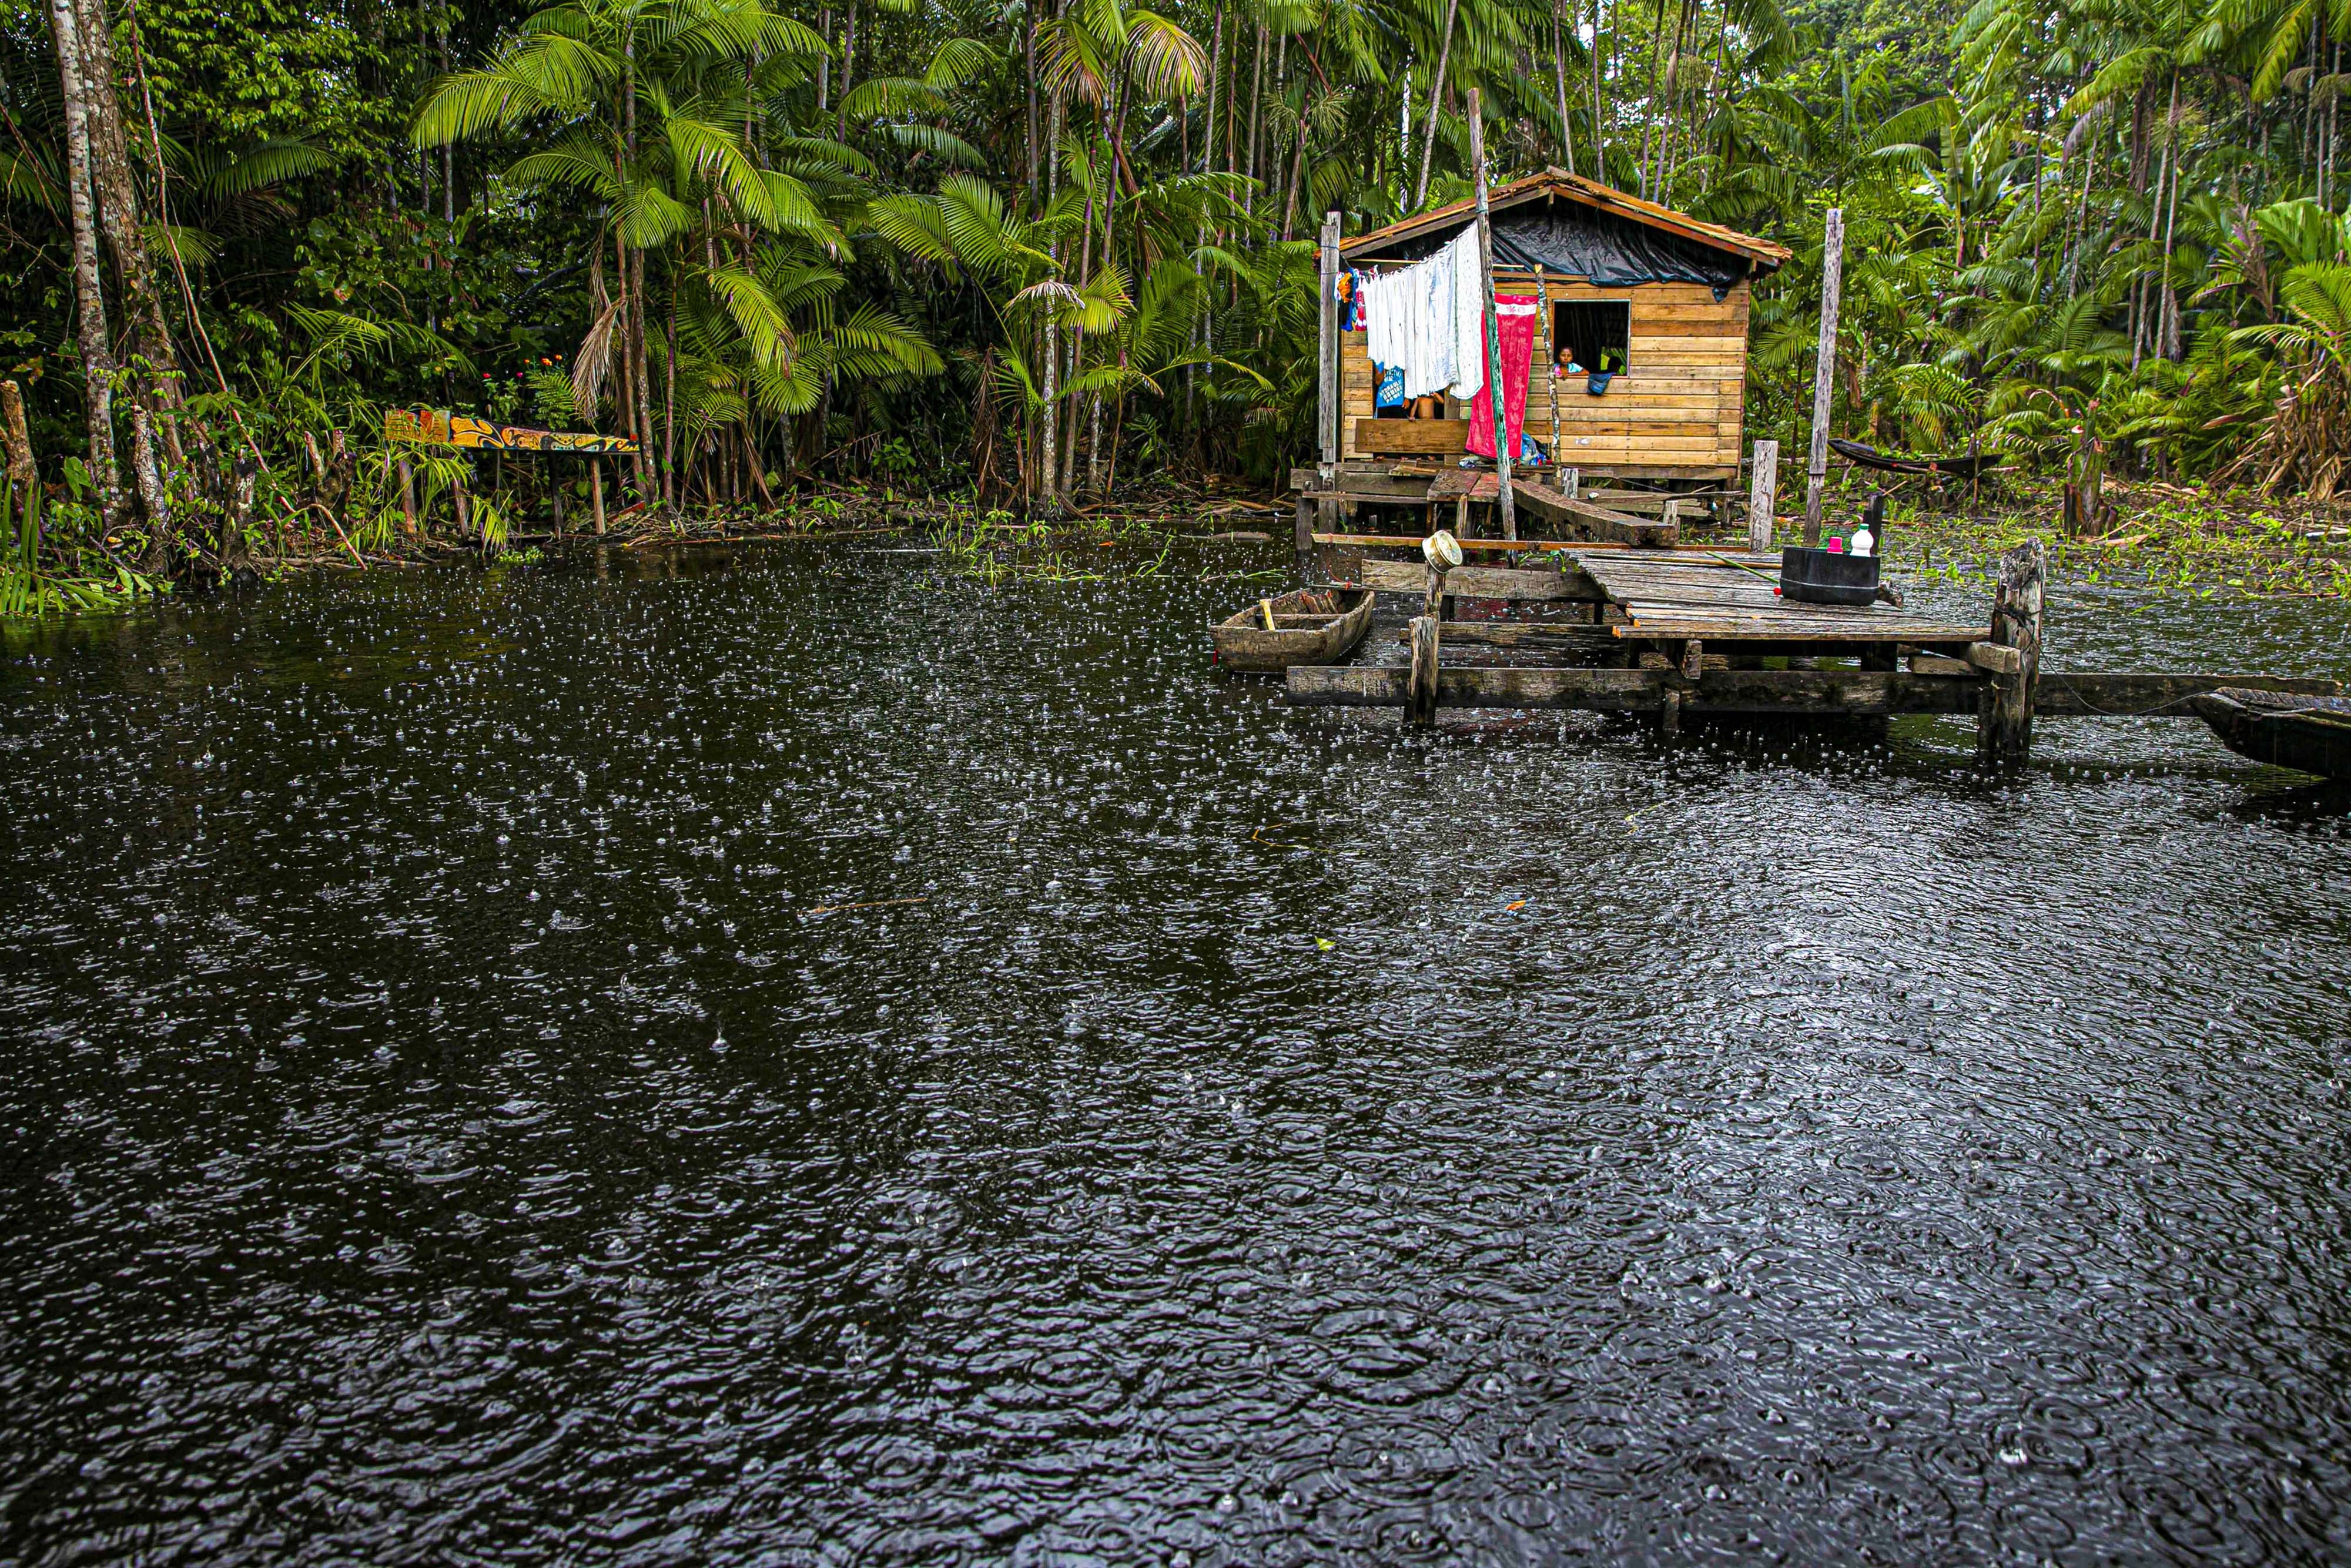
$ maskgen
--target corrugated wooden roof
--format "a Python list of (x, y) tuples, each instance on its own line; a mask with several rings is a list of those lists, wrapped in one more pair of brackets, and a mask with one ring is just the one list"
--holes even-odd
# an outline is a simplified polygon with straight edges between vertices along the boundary
[[(1792, 258), (1792, 252), (1784, 246), (1717, 225), (1553, 167), (1489, 191), (1489, 212), (1552, 196), (1573, 201), (1743, 257), (1763, 270), (1775, 270)], [(1343, 241), (1342, 256), (1353, 257), (1405, 239), (1450, 228), (1475, 216), (1475, 198), (1467, 198)]]

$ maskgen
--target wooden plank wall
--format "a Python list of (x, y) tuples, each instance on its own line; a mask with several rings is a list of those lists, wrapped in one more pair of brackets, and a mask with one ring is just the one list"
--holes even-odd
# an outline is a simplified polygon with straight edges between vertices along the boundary
[[(1750, 291), (1743, 280), (1718, 302), (1703, 284), (1656, 284), (1612, 288), (1546, 279), (1546, 292), (1552, 300), (1625, 301), (1630, 305), (1628, 369), (1601, 399), (1589, 396), (1581, 382), (1561, 382), (1562, 462), (1581, 467), (1634, 466), (1735, 470), (1740, 461)], [(1374, 417), (1373, 373), (1362, 331), (1342, 333), (1342, 371), (1346, 457), (1372, 456), (1357, 445), (1356, 420)], [(1527, 427), (1539, 442), (1550, 443), (1549, 387), (1539, 374), (1531, 392)], [(1530, 275), (1499, 277), (1501, 292), (1523, 295), (1533, 289)], [(1458, 452), (1458, 442), (1441, 439), (1416, 444)]]

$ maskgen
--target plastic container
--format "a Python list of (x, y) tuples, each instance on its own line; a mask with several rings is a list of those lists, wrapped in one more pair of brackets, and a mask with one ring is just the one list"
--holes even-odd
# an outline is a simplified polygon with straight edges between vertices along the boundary
[(1867, 606), (1876, 601), (1881, 558), (1875, 554), (1864, 556), (1796, 546), (1783, 547), (1780, 583), (1783, 599), (1793, 601), (1849, 606)]

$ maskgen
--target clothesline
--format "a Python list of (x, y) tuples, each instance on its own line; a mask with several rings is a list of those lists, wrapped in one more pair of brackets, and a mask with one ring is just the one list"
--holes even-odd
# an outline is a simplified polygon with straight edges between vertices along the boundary
[(1362, 298), (1369, 355), (1375, 365), (1402, 370), (1402, 397), (1411, 399), (1449, 389), (1458, 399), (1473, 398), (1485, 383), (1479, 259), (1475, 233), (1467, 230), (1430, 258), (1397, 272), (1362, 279), (1357, 287)]
[[(1433, 256), (1397, 272), (1375, 275), (1350, 274), (1355, 321), (1366, 334), (1366, 350), (1374, 368), (1376, 405), (1389, 406), (1446, 390), (1463, 402), (1475, 402), (1468, 450), (1491, 457), (1495, 446), (1489, 390), (1489, 366), (1485, 340), (1485, 296), (1476, 232), (1466, 230)], [(1539, 300), (1531, 297), (1499, 297), (1495, 301), (1508, 442), (1520, 452)]]

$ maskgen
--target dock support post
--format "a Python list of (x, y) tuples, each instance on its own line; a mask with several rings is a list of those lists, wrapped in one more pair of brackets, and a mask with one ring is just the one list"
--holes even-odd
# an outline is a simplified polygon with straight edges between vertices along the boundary
[(1682, 695), (1678, 690), (1669, 688), (1661, 695), (1659, 711), (1659, 733), (1662, 737), (1670, 740), (1679, 737)]
[(2020, 768), (2029, 757), (2045, 591), (2046, 554), (2043, 542), (2034, 538), (2015, 549), (2001, 562), (1991, 619), (1992, 643), (2015, 648), (2020, 657), (2016, 674), (1992, 675), (1979, 712), (1978, 765), (1989, 768)]
[(1335, 211), (1327, 214), (1321, 232), (1319, 273), (1322, 280), (1319, 318), (1318, 401), (1317, 436), (1319, 447), (1319, 479), (1326, 488), (1334, 482), (1340, 459), (1340, 425), (1343, 406), (1340, 387), (1340, 312), (1335, 292), (1338, 276), (1342, 214)]
[(1435, 726), (1439, 646), (1438, 622), (1433, 612), (1411, 621), (1411, 664), (1407, 686), (1405, 719), (1407, 725), (1422, 728)]
[(1468, 124), (1475, 184), (1476, 217), (1489, 400), (1494, 428), (1499, 489), (1498, 507), (1503, 539), (1514, 541), (1518, 538), (1512, 476), (1513, 454), (1507, 438), (1507, 401), (1499, 332), (1489, 210), (1489, 193), (1485, 168), (1481, 90), (1473, 87), (1468, 93)]
[(1749, 537), (1750, 550), (1761, 553), (1770, 550), (1775, 529), (1776, 491), (1780, 445), (1776, 440), (1760, 439), (1753, 444), (1749, 517)]
[(1407, 680), (1404, 717), (1407, 727), (1432, 727), (1436, 721), (1442, 612), (1447, 608), (1444, 589), (1447, 572), (1463, 559), (1458, 539), (1441, 531), (1429, 537), (1422, 547), (1428, 571), (1423, 614), (1410, 623), (1411, 664)]
[(1822, 533), (1828, 434), (1834, 399), (1834, 378), (1840, 300), (1844, 221), (1841, 208), (1831, 208), (1826, 214), (1823, 265), (1823, 271), (1807, 486), (1803, 544), (1809, 548), (1817, 547)]
[(608, 532), (601, 458), (591, 458), (590, 463), (591, 484), (591, 501), (594, 534), (601, 537)]
[[(1543, 357), (1543, 380), (1549, 390), (1551, 440), (1549, 454), (1556, 478), (1562, 441), (1562, 418), (1552, 322), (1553, 308), (1549, 296), (1542, 266), (1539, 263), (1533, 267), (1538, 300), (1538, 321), (1541, 331)], [(1566, 493), (1573, 499), (1572, 486)]]

